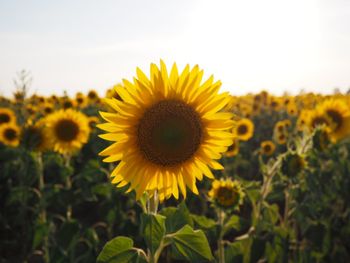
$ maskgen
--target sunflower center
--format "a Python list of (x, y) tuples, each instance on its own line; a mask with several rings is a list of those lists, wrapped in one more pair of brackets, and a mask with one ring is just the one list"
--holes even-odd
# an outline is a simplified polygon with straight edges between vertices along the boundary
[(312, 127), (314, 127), (314, 128), (320, 125), (324, 125), (322, 124), (328, 125), (328, 123), (326, 119), (322, 117), (315, 117), (312, 121)]
[(266, 152), (270, 152), (272, 148), (271, 149), (271, 145), (268, 144), (264, 146), (264, 151)]
[(7, 140), (12, 141), (16, 139), (17, 138), (17, 134), (16, 130), (12, 129), (13, 128), (9, 128), (4, 131), (4, 136)]
[(56, 135), (58, 139), (65, 142), (69, 142), (75, 139), (77, 136), (79, 132), (79, 126), (74, 121), (66, 119), (65, 119), (58, 121), (56, 125), (54, 130)]
[(91, 99), (93, 99), (97, 98), (97, 94), (95, 92), (91, 91), (88, 93), (88, 97)]
[(233, 190), (225, 187), (220, 187), (218, 190), (217, 195), (218, 201), (221, 205), (226, 206), (231, 206), (237, 202), (238, 196)]
[(244, 124), (243, 124), (239, 126), (237, 130), (237, 131), (239, 135), (243, 135), (247, 133), (248, 129), (248, 127)]
[(64, 101), (63, 106), (64, 109), (67, 109), (73, 107), (73, 105), (71, 101)]
[(338, 111), (334, 110), (327, 110), (326, 112), (327, 114), (335, 124), (336, 125), (335, 129), (337, 129), (342, 126), (343, 120), (342, 116)]
[(157, 103), (147, 110), (146, 111), (140, 120), (137, 130), (137, 140), (138, 146), (145, 158), (155, 164), (165, 166), (170, 166), (179, 164), (191, 158), (198, 149), (202, 139), (203, 131), (200, 117), (198, 114), (192, 107), (181, 101), (175, 100), (165, 100)]
[(4, 113), (0, 113), (0, 124), (4, 123), (8, 123), (10, 120), (10, 116), (8, 114)]

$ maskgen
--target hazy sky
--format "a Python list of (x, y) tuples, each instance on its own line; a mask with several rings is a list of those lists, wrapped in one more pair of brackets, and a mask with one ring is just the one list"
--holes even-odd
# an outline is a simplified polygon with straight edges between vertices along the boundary
[(199, 64), (207, 75), (212, 74), (223, 82), (223, 90), (230, 90), (232, 94), (242, 94), (266, 89), (277, 94), (287, 91), (295, 93), (302, 88), (312, 91), (331, 92), (336, 86), (345, 92), (350, 86), (350, 0), (297, 0), (285, 1), (281, 0), (227, 1), (154, 0), (150, 1), (140, 0), (111, 1), (67, 0), (54, 1), (34, 0), (0, 0), (0, 93), (9, 95), (14, 91), (13, 79), (16, 73), (22, 69), (28, 69), (34, 78), (31, 91), (47, 95), (54, 93), (62, 94), (65, 89), (71, 94), (96, 88), (102, 95), (107, 88), (124, 78), (130, 79), (134, 76), (137, 65), (148, 74), (150, 62), (159, 63), (160, 57), (170, 66), (175, 60), (181, 68), (188, 63), (192, 65)]

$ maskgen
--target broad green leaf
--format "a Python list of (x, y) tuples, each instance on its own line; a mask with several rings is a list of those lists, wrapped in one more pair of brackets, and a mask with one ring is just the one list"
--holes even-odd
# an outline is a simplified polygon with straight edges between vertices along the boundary
[(139, 250), (133, 247), (133, 240), (127, 237), (119, 236), (106, 243), (106, 244), (99, 255), (97, 259), (97, 263), (117, 263), (142, 262), (146, 262), (139, 252)]
[(189, 225), (193, 227), (193, 221), (191, 217), (190, 213), (185, 203), (183, 201), (178, 207), (178, 208), (173, 207), (169, 207), (164, 209), (162, 209), (161, 214), (163, 214), (166, 218), (166, 231), (167, 233), (171, 233), (175, 232), (180, 229), (185, 225)]
[(237, 241), (233, 243), (231, 243), (225, 247), (225, 261), (228, 262), (242, 262), (243, 260), (243, 254), (242, 249), (243, 251), (242, 245), (242, 241)]
[(148, 248), (153, 253), (157, 250), (164, 235), (166, 230), (165, 227), (165, 217), (161, 215), (146, 214), (142, 214), (141, 217), (142, 223), (141, 228), (141, 232)]
[(209, 244), (205, 235), (202, 230), (193, 230), (190, 226), (186, 225), (178, 231), (170, 235), (169, 236), (171, 240), (172, 249), (177, 253), (181, 254), (186, 260), (193, 262), (203, 260), (212, 260), (213, 258)]
[(191, 216), (195, 224), (201, 229), (207, 230), (208, 229), (215, 227), (216, 223), (213, 219), (208, 218), (204, 216), (202, 216), (191, 214)]
[(223, 229), (224, 233), (228, 232), (231, 229), (236, 229), (234, 230), (239, 231), (246, 225), (243, 219), (237, 215), (232, 215), (226, 223)]
[(80, 228), (78, 222), (74, 220), (70, 221), (66, 221), (62, 226), (58, 233), (57, 238), (57, 242), (60, 247), (66, 250), (67, 250), (72, 247), (79, 237), (79, 232)]

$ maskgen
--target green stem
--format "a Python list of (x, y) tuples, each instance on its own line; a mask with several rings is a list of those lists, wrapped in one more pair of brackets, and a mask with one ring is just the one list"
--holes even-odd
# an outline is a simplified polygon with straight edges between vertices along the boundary
[[(158, 210), (158, 202), (159, 204), (158, 194), (156, 190), (153, 195), (148, 199), (147, 206), (148, 206), (147, 209), (148, 214), (152, 214), (156, 215)], [(148, 255), (149, 263), (157, 263), (162, 249), (163, 249), (163, 245), (161, 244), (155, 253), (153, 254), (149, 248), (148, 251)]]
[[(67, 208), (66, 217), (68, 221), (72, 218), (72, 205), (70, 204), (68, 204)], [(72, 187), (71, 175), (67, 175), (69, 176), (66, 176), (66, 187), (68, 191), (70, 191)], [(65, 162), (65, 167), (68, 168), (70, 167), (70, 163), (71, 157), (70, 155), (66, 155), (64, 156)]]
[(148, 199), (148, 213), (151, 214), (157, 214), (159, 200), (158, 198), (158, 194), (156, 190), (153, 195), (153, 196)]
[(223, 239), (224, 233), (223, 229), (224, 225), (225, 214), (223, 210), (221, 209), (219, 209), (218, 212), (218, 222), (220, 226), (220, 232), (218, 242), (218, 251), (219, 263), (225, 263), (224, 245)]
[[(39, 180), (39, 190), (41, 194), (43, 193), (45, 185), (44, 176), (43, 163), (42, 159), (42, 155), (39, 151), (36, 156), (38, 166)], [(44, 238), (43, 243), (43, 247), (45, 262), (49, 262), (48, 236), (46, 235)], [(47, 217), (45, 205), (42, 205), (41, 208), (40, 215), (40, 219), (43, 224), (46, 224), (47, 222)]]

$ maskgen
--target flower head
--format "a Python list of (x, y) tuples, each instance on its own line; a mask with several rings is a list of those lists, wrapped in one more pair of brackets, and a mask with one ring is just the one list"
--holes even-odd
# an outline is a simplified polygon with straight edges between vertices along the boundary
[(191, 69), (187, 65), (180, 75), (174, 63), (169, 75), (164, 63), (162, 61), (159, 69), (155, 64), (151, 64), (151, 73), (150, 80), (139, 68), (133, 82), (123, 80), (123, 85), (118, 85), (115, 90), (122, 100), (111, 98), (104, 101), (116, 112), (101, 112), (101, 116), (108, 122), (97, 126), (108, 133), (99, 136), (114, 143), (99, 154), (106, 157), (105, 162), (120, 162), (111, 174), (113, 183), (120, 187), (129, 185), (129, 190), (135, 190), (137, 199), (146, 191), (151, 195), (157, 190), (160, 201), (172, 196), (179, 198), (179, 189), (186, 198), (186, 186), (193, 192), (197, 194), (196, 180), (202, 180), (203, 174), (210, 178), (214, 177), (210, 169), (224, 169), (217, 161), (232, 143), (233, 136), (228, 130), (233, 127), (232, 113), (220, 112), (230, 100), (228, 93), (218, 94), (221, 83), (213, 81), (213, 76), (202, 84), (203, 71), (197, 66)]

